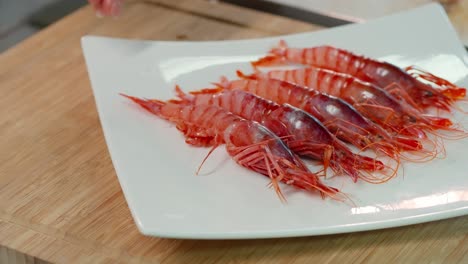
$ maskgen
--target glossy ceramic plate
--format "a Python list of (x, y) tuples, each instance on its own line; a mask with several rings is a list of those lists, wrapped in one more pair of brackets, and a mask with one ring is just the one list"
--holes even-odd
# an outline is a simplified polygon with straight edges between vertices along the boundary
[[(217, 149), (204, 166), (200, 175), (195, 175), (196, 169), (209, 149), (191, 147), (184, 143), (184, 139), (174, 126), (146, 112), (117, 94), (121, 92), (142, 97), (167, 99), (172, 97), (175, 82), (187, 90), (203, 88), (223, 75), (234, 77), (234, 70), (241, 69), (247, 72), (252, 71), (248, 62), (265, 54), (280, 38), (295, 46), (309, 46), (327, 44), (349, 49), (357, 53), (387, 60), (401, 66), (414, 64), (464, 86), (468, 86), (467, 56), (442, 8), (434, 4), (361, 24), (350, 25), (323, 31), (269, 38), (234, 41), (200, 42), (173, 42), (128, 40), (91, 36), (83, 37), (82, 43), (90, 78), (109, 151), (121, 185), (136, 223), (142, 233), (162, 237), (209, 239), (287, 237), (351, 232), (407, 225), (468, 214), (468, 140), (445, 141), (447, 156), (428, 163), (418, 164), (404, 163), (398, 177), (384, 184), (374, 185), (362, 182), (355, 184), (345, 176), (326, 180), (329, 184), (338, 187), (352, 198), (356, 206), (329, 200), (323, 200), (316, 195), (293, 190), (288, 186), (283, 186), (288, 203), (281, 203), (275, 192), (267, 187), (268, 178), (239, 167), (228, 156), (223, 147)], [(467, 116), (456, 114), (454, 118), (466, 123)]]

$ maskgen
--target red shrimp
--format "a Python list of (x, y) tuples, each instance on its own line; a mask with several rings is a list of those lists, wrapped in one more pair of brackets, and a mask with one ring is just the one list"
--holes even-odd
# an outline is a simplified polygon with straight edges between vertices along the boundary
[(318, 190), (323, 195), (338, 199), (340, 193), (337, 189), (327, 186), (321, 182), (317, 175), (309, 171), (300, 159), (288, 149), (282, 140), (265, 127), (256, 122), (249, 121), (216, 106), (187, 104), (179, 100), (171, 100), (167, 102), (156, 100), (146, 100), (127, 95), (123, 95), (150, 112), (177, 125), (177, 129), (181, 131), (188, 140), (187, 143), (198, 146), (207, 144), (214, 145), (207, 157), (219, 144), (225, 144), (227, 152), (240, 165), (269, 177), (274, 188), (280, 199), (285, 200), (279, 185), (279, 181), (309, 191)]
[(356, 146), (361, 149), (366, 149), (370, 148), (383, 153), (397, 160), (399, 152), (394, 146), (400, 149), (417, 151), (422, 149), (422, 145), (419, 141), (414, 139), (396, 136), (392, 136), (379, 126), (361, 115), (355, 108), (341, 99), (296, 85), (291, 83), (275, 79), (260, 78), (256, 79), (250, 79), (239, 71), (238, 76), (248, 79), (228, 81), (225, 79), (221, 81), (221, 87), (227, 89), (232, 90), (236, 89), (250, 92), (269, 100), (282, 104), (289, 104), (304, 110), (318, 119), (333, 133), (339, 138)]
[[(361, 174), (357, 169), (371, 170), (369, 171), (381, 170), (385, 167), (382, 162), (368, 157), (354, 154), (345, 144), (340, 141), (324, 127), (322, 123), (306, 112), (302, 110), (289, 105), (280, 105), (250, 93), (239, 90), (225, 90), (215, 89), (196, 92), (190, 92), (192, 95), (186, 95), (177, 85), (176, 90), (180, 98), (196, 105), (212, 105), (221, 107), (248, 120), (259, 122), (281, 138), (292, 151), (300, 155), (323, 161), (326, 169), (329, 165), (337, 173), (345, 173), (350, 176), (356, 181)], [(360, 177), (366, 181), (369, 177), (363, 175)]]
[(268, 77), (290, 82), (326, 93), (330, 95), (338, 97), (353, 105), (356, 109), (366, 117), (377, 123), (388, 130), (399, 133), (420, 138), (425, 138), (424, 130), (429, 130), (442, 129), (451, 130), (452, 123), (449, 119), (440, 117), (424, 115), (420, 112), (404, 102), (396, 100), (386, 91), (370, 83), (363, 82), (351, 76), (315, 67), (310, 67), (291, 70), (283, 70), (271, 71), (267, 73), (257, 73), (256, 75), (264, 75)]
[(366, 82), (370, 82), (390, 92), (399, 99), (404, 100), (411, 105), (421, 110), (435, 107), (443, 110), (450, 111), (450, 107), (453, 103), (455, 99), (463, 98), (466, 94), (466, 89), (454, 85), (454, 84), (447, 85), (442, 81), (449, 82), (433, 75), (425, 74), (419, 75), (439, 86), (448, 87), (444, 90), (436, 89), (429, 85), (420, 81), (395, 65), (356, 55), (346, 50), (340, 49), (330, 46), (321, 46), (309, 48), (289, 48), (284, 41), (281, 41), (278, 47), (274, 48), (269, 52), (272, 54), (253, 63), (254, 66), (266, 66), (274, 64), (281, 64), (289, 62), (311, 65), (351, 75)]

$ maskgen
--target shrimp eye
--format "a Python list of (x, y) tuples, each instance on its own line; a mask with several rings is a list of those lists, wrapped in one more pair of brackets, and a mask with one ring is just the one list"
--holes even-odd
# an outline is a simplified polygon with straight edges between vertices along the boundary
[(413, 116), (408, 116), (408, 121), (412, 123), (415, 123), (417, 121), (415, 117)]
[(432, 91), (427, 90), (425, 91), (424, 92), (424, 96), (427, 97), (432, 97), (434, 95)]

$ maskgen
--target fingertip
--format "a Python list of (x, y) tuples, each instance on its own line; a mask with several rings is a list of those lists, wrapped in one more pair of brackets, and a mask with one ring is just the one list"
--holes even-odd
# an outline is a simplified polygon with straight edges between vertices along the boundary
[(121, 1), (115, 1), (111, 2), (110, 10), (110, 15), (114, 17), (116, 17), (120, 15), (120, 14), (122, 3)]

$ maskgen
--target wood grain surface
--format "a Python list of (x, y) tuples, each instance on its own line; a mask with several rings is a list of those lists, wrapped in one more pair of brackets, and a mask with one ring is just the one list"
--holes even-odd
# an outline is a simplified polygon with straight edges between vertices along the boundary
[(17, 264), (48, 264), (49, 262), (44, 261), (40, 259), (33, 257), (5, 247), (0, 246), (0, 263)]
[(225, 4), (200, 0), (186, 1), (153, 0), (149, 1), (129, 1), (122, 16), (117, 19), (110, 18), (98, 19), (89, 7), (85, 7), (0, 55), (0, 132), (0, 245), (50, 262), (67, 263), (215, 263), (223, 262), (272, 263), (374, 262), (385, 263), (468, 263), (468, 216), (405, 227), (357, 233), (302, 238), (252, 240), (183, 240), (146, 237), (139, 233), (134, 223), (116, 177), (102, 133), (80, 45), (80, 37), (87, 34), (140, 39), (174, 40), (178, 39), (201, 40), (242, 39), (321, 29), (316, 26)]
[(461, 41), (468, 47), (468, 0), (446, 0), (443, 1), (445, 8), (450, 20), (457, 32), (459, 36)]

